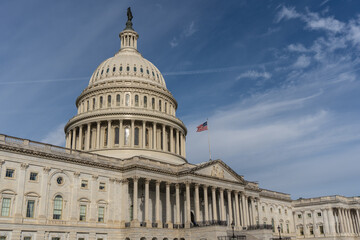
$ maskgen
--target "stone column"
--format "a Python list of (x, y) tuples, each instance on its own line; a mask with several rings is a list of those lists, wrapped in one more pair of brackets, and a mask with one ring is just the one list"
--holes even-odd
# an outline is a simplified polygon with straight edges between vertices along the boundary
[(76, 223), (78, 219), (77, 213), (78, 205), (77, 198), (78, 200), (77, 192), (78, 194), (78, 187), (80, 183), (79, 180), (80, 172), (74, 172), (73, 184), (70, 186), (71, 190), (71, 194), (70, 211), (70, 221), (73, 222), (72, 224)]
[(100, 149), (100, 135), (101, 123), (99, 120), (97, 123), (97, 127), (96, 142), (96, 149)]
[(205, 216), (204, 217), (206, 222), (210, 221), (209, 220), (209, 216), (208, 201), (208, 187), (205, 185), (203, 185), (204, 199), (204, 210), (205, 214), (204, 212)]
[(111, 148), (112, 144), (111, 145), (112, 137), (111, 139), (112, 127), (111, 120), (109, 120), (108, 123), (108, 128), (107, 133), (108, 131), (107, 138), (107, 148)]
[(162, 227), (162, 224), (160, 218), (160, 185), (161, 181), (157, 180), (156, 183), (156, 201), (155, 206), (156, 204), (155, 209), (155, 218), (157, 225), (158, 223), (158, 228)]
[(256, 215), (255, 202), (255, 198), (252, 197), (251, 200), (251, 204), (252, 210), (251, 208), (252, 215), (252, 219), (253, 225), (256, 225)]
[(173, 127), (170, 127), (170, 152), (173, 153), (174, 153), (174, 149), (173, 134), (173, 129), (174, 131)]
[(90, 148), (90, 137), (91, 125), (89, 122), (87, 125), (87, 134), (86, 138), (87, 136), (86, 141), (86, 150), (89, 150)]
[(219, 189), (220, 197), (220, 201), (221, 211), (220, 216), (221, 216), (220, 220), (222, 221), (226, 221), (225, 210), (224, 194), (224, 189), (222, 188)]
[(196, 183), (195, 186), (195, 198), (194, 196), (195, 202), (195, 220), (196, 222), (200, 222), (200, 218), (199, 203), (199, 184)]
[(180, 224), (180, 199), (179, 188), (179, 184), (177, 183), (175, 184), (176, 190), (176, 224)]
[(317, 227), (316, 222), (315, 214), (314, 210), (311, 210), (311, 212), (313, 220), (313, 227), (314, 237), (317, 238), (318, 236), (318, 231), (316, 225)]
[(179, 154), (179, 131), (180, 130), (176, 129), (176, 154)]
[(142, 124), (142, 148), (146, 148), (146, 121), (143, 121)]
[(248, 198), (246, 198), (244, 193), (241, 193), (241, 203), (243, 211), (242, 214), (243, 223), (243, 227), (247, 227), (248, 226), (248, 222), (247, 215), (248, 215), (247, 210), (247, 206), (246, 199)]
[(71, 147), (74, 151), (76, 148), (76, 128), (75, 126), (72, 130), (72, 147)]
[(121, 196), (122, 206), (120, 214), (121, 226), (124, 227), (125, 227), (125, 222), (129, 221), (128, 213), (129, 205), (129, 197), (128, 193), (129, 181), (128, 179), (124, 179), (120, 182), (122, 182), (122, 192)]
[(131, 140), (130, 145), (132, 147), (134, 147), (135, 136), (134, 125), (134, 120), (131, 120), (131, 131), (130, 142)]
[(231, 190), (227, 189), (228, 206), (229, 218), (228, 226), (232, 226), (231, 225), (234, 220), (234, 224), (235, 223), (234, 218), (233, 220), (232, 209), (232, 201)]
[(120, 120), (119, 123), (119, 147), (122, 147), (123, 145), (123, 140), (124, 142), (123, 138), (123, 134), (122, 136), (123, 132), (123, 120)]
[(166, 129), (164, 123), (162, 126), (162, 140), (163, 138), (162, 145), (163, 145), (162, 148), (163, 151), (166, 151), (167, 149), (166, 133)]
[(186, 157), (186, 137), (184, 134), (183, 139), (183, 145), (182, 143), (183, 149), (183, 157), (187, 158)]
[(149, 179), (145, 179), (145, 208), (144, 212), (145, 210), (144, 216), (147, 227), (152, 227), (151, 224), (151, 222), (149, 218), (149, 184), (150, 180)]
[(133, 190), (133, 215), (132, 226), (138, 227), (139, 226), (138, 215), (138, 177), (134, 177), (133, 180), (134, 185)]
[(325, 236), (328, 236), (330, 232), (329, 227), (328, 214), (327, 209), (321, 209), (323, 219), (324, 227), (324, 232)]
[(15, 199), (14, 209), (15, 215), (14, 214), (16, 223), (20, 223), (22, 220), (22, 214), (24, 211), (23, 212), (24, 193), (25, 187), (24, 189), (25, 183), (26, 169), (27, 169), (29, 165), (25, 163), (21, 163), (20, 168), (19, 174), (17, 176), (18, 179), (17, 184), (17, 191), (16, 189), (17, 195)]
[(188, 228), (190, 227), (191, 219), (190, 198), (190, 183), (188, 182), (184, 183), (186, 184), (186, 227)]
[(157, 123), (153, 122), (153, 149), (156, 150), (157, 148), (157, 144), (156, 139), (157, 135), (156, 124)]
[(360, 231), (360, 218), (359, 209), (356, 209), (357, 224), (358, 228), (358, 234)]
[(346, 210), (348, 211), (349, 218), (349, 222), (350, 228), (351, 233), (355, 233), (353, 223), (353, 219), (351, 213), (351, 209)]
[(240, 221), (240, 213), (239, 202), (238, 191), (236, 191), (234, 192), (235, 198), (235, 208), (236, 212), (235, 210), (236, 220), (236, 226), (239, 227), (241, 226)]
[(185, 156), (183, 154), (183, 136), (182, 132), (179, 132), (180, 138), (180, 142), (181, 148), (180, 146), (180, 151), (179, 151), (181, 156)]
[(82, 141), (83, 133), (82, 132), (83, 128), (82, 130), (82, 125), (79, 126), (79, 131), (78, 144), (78, 148), (76, 149), (81, 150), (82, 150)]
[(340, 233), (344, 233), (345, 231), (344, 219), (343, 218), (342, 209), (340, 208), (338, 208), (339, 217)]
[(168, 226), (168, 228), (172, 228), (171, 215), (171, 206), (170, 195), (170, 191), (171, 183), (167, 182), (166, 185), (166, 223)]
[[(90, 191), (90, 199), (96, 199), (96, 197), (98, 193), (98, 175), (92, 175), (92, 177), (89, 189)], [(90, 203), (89, 220), (91, 222), (96, 222), (96, 218), (97, 214), (96, 212), (97, 206), (96, 208), (96, 203), (95, 201), (91, 201)]]
[(65, 148), (69, 148), (69, 132), (67, 132), (65, 137), (66, 141)]
[(43, 174), (41, 180), (41, 191), (40, 193), (41, 195), (39, 207), (39, 218), (41, 223), (46, 223), (46, 208), (48, 205), (48, 197), (49, 177), (49, 173), (51, 169), (47, 167), (44, 167), (43, 170)]
[(306, 221), (306, 216), (305, 211), (301, 211), (303, 219), (303, 227), (304, 237), (306, 238), (308, 236), (308, 232), (306, 228), (306, 224), (307, 226)]
[(212, 199), (213, 215), (213, 219), (211, 220), (216, 221), (218, 220), (217, 215), (217, 209), (216, 205), (217, 207), (216, 196), (216, 187), (212, 187)]
[[(262, 205), (260, 199), (260, 198), (255, 199), (257, 200), (257, 207), (258, 205), (257, 210), (257, 212), (259, 225), (263, 224), (262, 223), (263, 216), (262, 213)], [(289, 223), (289, 232), (291, 231), (290, 226), (291, 226)]]

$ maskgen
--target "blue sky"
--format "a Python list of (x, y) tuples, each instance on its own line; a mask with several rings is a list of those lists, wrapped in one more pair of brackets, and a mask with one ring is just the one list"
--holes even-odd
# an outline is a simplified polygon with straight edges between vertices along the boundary
[(209, 118), (210, 133), (213, 159), (220, 158), (247, 180), (258, 181), (261, 187), (291, 194), (293, 198), (332, 195), (359, 196), (360, 171), (360, 80), (360, 4), (356, 1), (242, 1), (238, 0), (218, 1), (213, 0), (155, 1), (90, 1), (5, 1), (0, 1), (0, 133), (60, 145), (64, 144), (63, 126), (76, 113), (75, 99), (87, 85), (92, 72), (105, 59), (114, 55), (120, 45), (118, 34), (125, 26), (127, 6), (132, 6), (134, 28), (140, 35), (138, 47), (143, 56), (155, 64), (164, 75), (167, 86), (179, 103), (177, 115), (188, 126), (187, 147), (188, 160), (194, 164), (208, 160), (207, 132), (195, 133), (196, 126)]

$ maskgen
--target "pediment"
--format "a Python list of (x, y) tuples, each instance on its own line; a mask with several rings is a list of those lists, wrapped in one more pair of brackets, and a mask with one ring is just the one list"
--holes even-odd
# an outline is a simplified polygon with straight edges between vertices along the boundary
[(195, 174), (208, 176), (219, 179), (231, 181), (244, 183), (244, 179), (240, 176), (229, 167), (223, 162), (220, 160), (216, 160), (211, 162), (210, 162), (200, 165), (194, 169), (192, 170)]

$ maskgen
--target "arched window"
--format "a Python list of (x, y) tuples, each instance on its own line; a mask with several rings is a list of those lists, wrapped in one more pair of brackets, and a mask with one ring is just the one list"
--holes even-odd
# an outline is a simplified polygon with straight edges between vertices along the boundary
[(139, 144), (139, 128), (137, 127), (136, 126), (135, 131), (134, 135), (135, 133), (134, 140), (134, 145), (138, 146)]
[(155, 109), (155, 98), (152, 98), (152, 109)]
[(116, 70), (116, 67), (113, 67), (113, 72), (117, 71)]
[(128, 65), (126, 69), (128, 71), (130, 71), (130, 67)]
[(145, 134), (145, 146), (148, 147), (149, 145), (149, 131), (146, 127)]
[(135, 106), (138, 107), (139, 105), (139, 96), (137, 95), (135, 95)]
[(162, 103), (160, 99), (159, 102), (159, 111), (162, 111)]
[(126, 106), (130, 106), (130, 94), (126, 94), (125, 99), (125, 104)]
[(164, 108), (166, 114), (167, 112), (167, 102), (165, 102), (165, 108), (164, 106), (165, 110)]
[(90, 107), (89, 100), (87, 100), (87, 101), (87, 110), (88, 112)]
[(120, 106), (120, 94), (117, 94), (116, 97), (116, 106)]
[(63, 199), (60, 195), (57, 195), (54, 200), (53, 218), (54, 219), (61, 219), (62, 215)]
[(124, 145), (129, 145), (130, 130), (129, 127), (125, 127), (124, 132)]
[(137, 70), (136, 66), (134, 66), (134, 72), (138, 71)]
[(161, 135), (161, 146), (160, 146), (162, 151), (163, 149), (164, 151), (164, 146), (163, 142), (164, 138), (163, 140), (163, 134), (162, 129), (160, 133)]
[(143, 68), (141, 66), (140, 71), (142, 74), (143, 72)]
[(119, 144), (119, 129), (117, 126), (115, 129), (115, 133), (114, 144)]
[(274, 219), (271, 219), (272, 229), (274, 233), (275, 231), (275, 226)]
[(100, 96), (100, 101), (99, 105), (100, 103), (100, 108), (104, 107), (103, 106), (103, 98), (104, 97)]
[(108, 95), (108, 107), (111, 107), (111, 95)]
[(119, 70), (121, 73), (123, 69), (122, 66), (120, 66)]
[(107, 143), (108, 137), (108, 131), (107, 127), (104, 131), (104, 146), (107, 146), (108, 142)]
[(147, 96), (144, 96), (144, 108), (147, 108)]
[(92, 109), (94, 110), (96, 107), (96, 100), (97, 99), (93, 98), (93, 105)]

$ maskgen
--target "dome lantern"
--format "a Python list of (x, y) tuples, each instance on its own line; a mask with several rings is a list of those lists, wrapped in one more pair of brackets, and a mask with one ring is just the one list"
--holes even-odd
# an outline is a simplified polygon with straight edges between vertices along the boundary
[(132, 14), (130, 7), (129, 7), (127, 11), (127, 15), (128, 19), (126, 23), (126, 27), (125, 28), (119, 35), (121, 43), (121, 48), (120, 50), (127, 48), (132, 48), (136, 50), (137, 50), (137, 40), (139, 36), (132, 26), (133, 25), (132, 22), (133, 17)]

